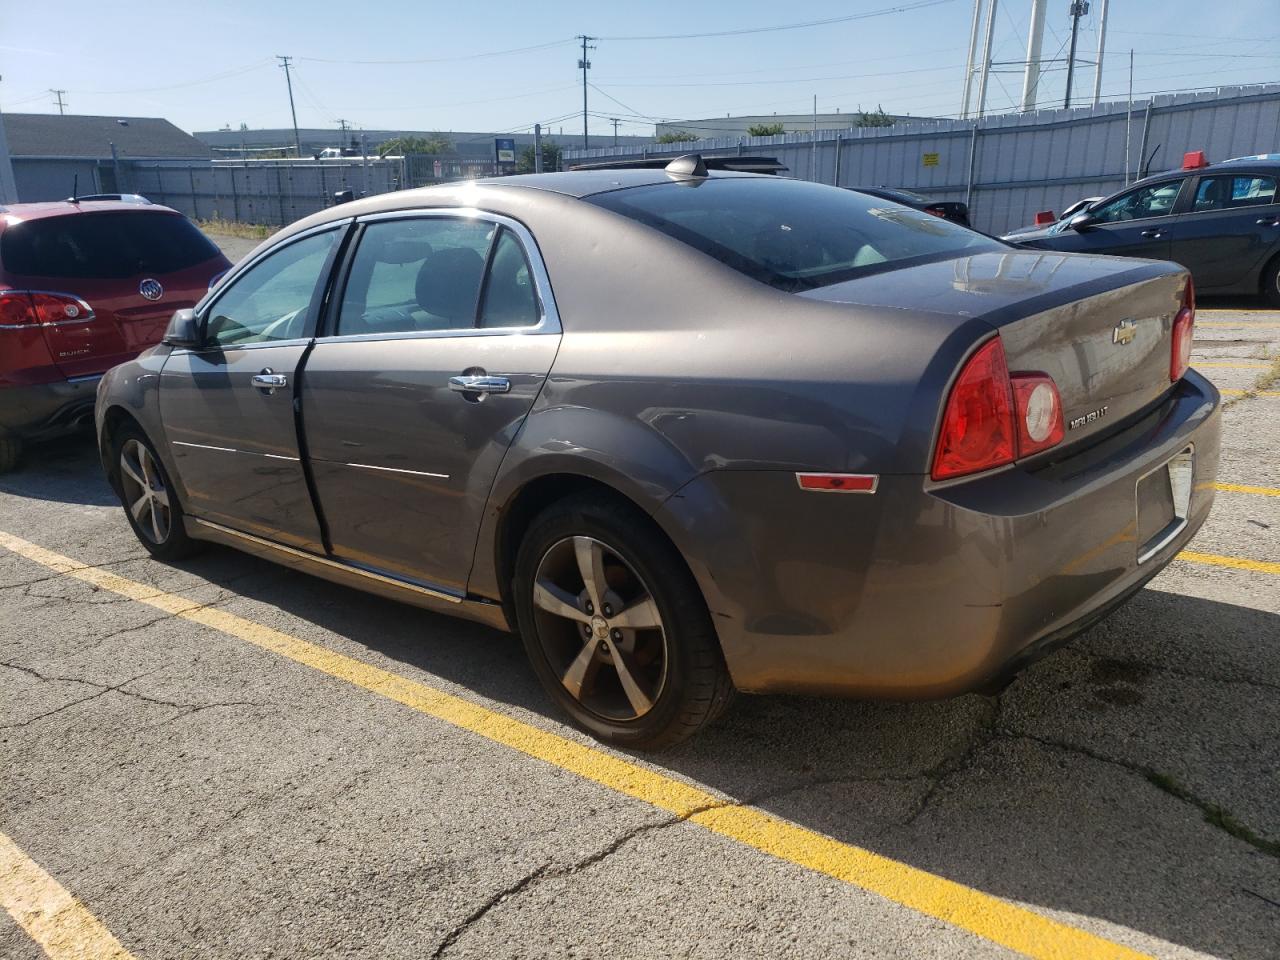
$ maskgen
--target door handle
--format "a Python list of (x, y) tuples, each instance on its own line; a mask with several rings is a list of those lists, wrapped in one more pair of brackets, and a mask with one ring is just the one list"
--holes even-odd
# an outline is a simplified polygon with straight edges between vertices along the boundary
[(1280, 217), (1274, 218), (1261, 218), (1256, 221), (1257, 225), (1272, 226), (1280, 226)]
[(1162, 234), (1162, 229), (1149, 229), (1141, 232), (1140, 236), (1147, 238), (1159, 238)]
[(508, 393), (512, 387), (509, 378), (484, 375), (462, 375), (449, 378), (449, 387), (453, 392), (486, 394), (491, 393)]
[(261, 372), (251, 377), (252, 384), (267, 395), (273, 395), (276, 389), (287, 387), (289, 378), (284, 374), (274, 373), (270, 368), (266, 368)]

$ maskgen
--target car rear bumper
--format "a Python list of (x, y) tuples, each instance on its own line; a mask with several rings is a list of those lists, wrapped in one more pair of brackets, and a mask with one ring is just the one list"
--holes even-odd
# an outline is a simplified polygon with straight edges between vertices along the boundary
[[(799, 490), (792, 472), (722, 471), (705, 474), (670, 498), (656, 516), (681, 547), (707, 598), (733, 679), (740, 689), (904, 698), (947, 696), (988, 686), (1107, 615), (1171, 561), (1202, 524), (1212, 505), (1219, 450), (1219, 397), (1213, 386), (1193, 371), (1163, 405), (1083, 452), (1041, 469), (1010, 468), (985, 477), (932, 488), (922, 476), (882, 476), (875, 494), (820, 495)], [(1194, 472), (1183, 526), (1153, 530), (1150, 515), (1138, 515), (1137, 488), (1143, 477), (1159, 478), (1168, 461), (1193, 450)]]
[(42, 384), (0, 388), (0, 435), (32, 440), (58, 434), (79, 426), (92, 423), (96, 391), (101, 374)]

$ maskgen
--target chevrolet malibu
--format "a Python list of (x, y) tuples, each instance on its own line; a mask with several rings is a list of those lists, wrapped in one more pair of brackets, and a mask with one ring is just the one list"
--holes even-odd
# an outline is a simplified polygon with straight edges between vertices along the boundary
[(518, 632), (548, 694), (578, 725), (610, 743), (649, 749), (675, 743), (714, 719), (737, 689), (893, 698), (942, 697), (990, 687), (1115, 609), (1168, 563), (1208, 516), (1218, 461), (1219, 394), (1188, 366), (1195, 305), (1187, 271), (1168, 263), (1018, 250), (920, 211), (834, 187), (741, 173), (709, 173), (696, 156), (662, 169), (545, 174), (387, 194), (332, 208), (285, 228), (246, 259), (196, 307), (175, 314), (163, 344), (106, 374), (95, 411), (104, 466), (140, 542), (158, 559), (178, 558), (204, 540), (225, 544), (349, 586)]

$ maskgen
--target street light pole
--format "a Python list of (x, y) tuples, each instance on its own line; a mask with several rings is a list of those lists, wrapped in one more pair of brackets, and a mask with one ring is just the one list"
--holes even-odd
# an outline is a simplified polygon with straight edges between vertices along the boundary
[(1064, 108), (1070, 108), (1077, 48), (1078, 32), (1080, 19), (1089, 12), (1089, 3), (1084, 0), (1073, 0), (1070, 7), (1070, 13), (1072, 17), (1072, 27), (1067, 70)]

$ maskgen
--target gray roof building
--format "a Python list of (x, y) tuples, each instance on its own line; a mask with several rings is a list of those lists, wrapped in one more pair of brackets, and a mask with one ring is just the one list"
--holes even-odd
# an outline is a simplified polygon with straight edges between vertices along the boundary
[(209, 146), (162, 118), (5, 113), (4, 122), (10, 152), (13, 158), (84, 159), (110, 159), (112, 142), (121, 158), (140, 159), (210, 159), (211, 153)]

